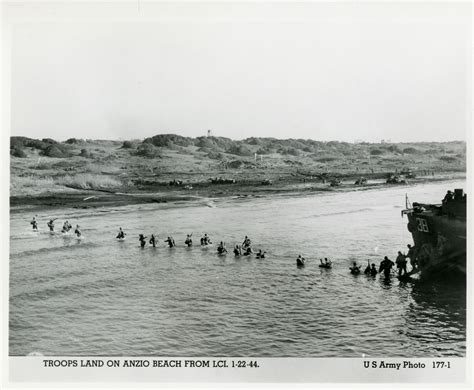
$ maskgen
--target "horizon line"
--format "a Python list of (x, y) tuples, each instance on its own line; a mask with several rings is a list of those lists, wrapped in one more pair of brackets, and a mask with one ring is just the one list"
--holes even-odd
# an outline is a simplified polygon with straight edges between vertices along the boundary
[(175, 133), (159, 133), (154, 135), (138, 138), (125, 138), (121, 137), (115, 138), (87, 138), (73, 137), (58, 139), (49, 137), (35, 138), (23, 135), (14, 135), (10, 134), (10, 138), (15, 137), (21, 137), (40, 140), (45, 139), (51, 139), (58, 142), (64, 142), (70, 139), (74, 139), (86, 141), (115, 141), (119, 142), (128, 141), (140, 141), (142, 142), (146, 139), (161, 135), (162, 136), (176, 136), (189, 139), (206, 138), (223, 138), (235, 141), (243, 141), (251, 139), (272, 139), (285, 141), (286, 140), (296, 140), (311, 141), (325, 143), (335, 142), (353, 144), (390, 144), (413, 143), (447, 143), (458, 142), (467, 143), (467, 140), (456, 139), (440, 141), (420, 141), (422, 140), (414, 141), (405, 140), (403, 141), (393, 141), (390, 139), (382, 139), (378, 141), (373, 141), (358, 139), (350, 141), (340, 140), (335, 139), (331, 140), (320, 140), (312, 138), (289, 138), (267, 137), (261, 137), (255, 136), (243, 138), (232, 138), (219, 135), (202, 135), (193, 137), (189, 136), (185, 136)]

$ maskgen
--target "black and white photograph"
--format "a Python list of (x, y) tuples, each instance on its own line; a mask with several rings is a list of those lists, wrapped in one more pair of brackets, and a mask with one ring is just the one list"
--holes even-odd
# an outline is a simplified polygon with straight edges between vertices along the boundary
[[(88, 371), (106, 376), (122, 372), (121, 380), (133, 382), (135, 371), (143, 382), (165, 381), (282, 382), (431, 382), (468, 383), (467, 357), (471, 355), (468, 292), (472, 264), (468, 266), (467, 207), (470, 189), (472, 49), (471, 2), (161, 2), (140, 0), (101, 2), (2, 2), (2, 21), (4, 196), (3, 294), (5, 326), (4, 355), (10, 359), (9, 382), (41, 382), (66, 369), (71, 382), (91, 381)], [(353, 371), (330, 366), (344, 359)], [(23, 364), (34, 364), (34, 370), (20, 369)]]

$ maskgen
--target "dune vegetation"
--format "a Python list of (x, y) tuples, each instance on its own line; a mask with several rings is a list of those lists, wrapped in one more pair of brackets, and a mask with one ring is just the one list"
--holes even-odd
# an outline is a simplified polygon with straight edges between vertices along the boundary
[(11, 184), (10, 189), (12, 197), (93, 191), (139, 193), (172, 191), (201, 196), (238, 194), (247, 191), (268, 191), (286, 188), (294, 190), (305, 189), (312, 186), (329, 189), (331, 181), (338, 179), (349, 181), (364, 177), (371, 181), (382, 180), (391, 174), (409, 170), (413, 176), (435, 178), (441, 175), (462, 174), (466, 169), (466, 143), (459, 141), (439, 143), (434, 142), (414, 143), (366, 143), (326, 142), (298, 139), (250, 138), (243, 140), (233, 140), (223, 137), (184, 137), (173, 134), (161, 134), (142, 140), (113, 141), (105, 140), (86, 140), (74, 138), (61, 142), (50, 139), (37, 140), (25, 137), (11, 137)]

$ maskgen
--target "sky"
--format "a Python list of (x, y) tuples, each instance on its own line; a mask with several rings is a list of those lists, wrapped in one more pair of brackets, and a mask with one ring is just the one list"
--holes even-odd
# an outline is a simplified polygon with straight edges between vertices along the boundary
[[(206, 134), (209, 128), (214, 135), (240, 139), (251, 137), (303, 138), (327, 141), (332, 140), (377, 142), (383, 139), (395, 142), (465, 140), (468, 123), (470, 77), (469, 4), (322, 4), (300, 4), (280, 3), (270, 7), (260, 3), (216, 5), (204, 3), (189, 5), (154, 4), (133, 2), (122, 5), (111, 3), (100, 9), (85, 5), (81, 9), (64, 6), (55, 10), (51, 2), (33, 10), (26, 7), (12, 10), (11, 58), (11, 134), (62, 140), (69, 138), (136, 139), (163, 133), (172, 133), (194, 137)], [(34, 19), (23, 16), (35, 11)]]

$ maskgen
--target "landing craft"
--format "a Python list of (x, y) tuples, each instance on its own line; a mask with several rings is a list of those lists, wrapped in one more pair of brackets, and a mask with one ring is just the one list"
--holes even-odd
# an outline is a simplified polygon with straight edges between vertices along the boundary
[(467, 196), (462, 189), (454, 189), (454, 195), (450, 192), (440, 204), (426, 204), (414, 202), (411, 208), (406, 198), (406, 209), (402, 211), (402, 216), (407, 215), (409, 221), (407, 226), (413, 238), (415, 245), (415, 256), (419, 265), (408, 274), (410, 275), (420, 272), (420, 279), (458, 280), (465, 282), (466, 274), (466, 206)]

